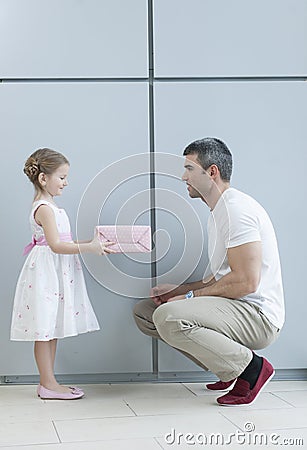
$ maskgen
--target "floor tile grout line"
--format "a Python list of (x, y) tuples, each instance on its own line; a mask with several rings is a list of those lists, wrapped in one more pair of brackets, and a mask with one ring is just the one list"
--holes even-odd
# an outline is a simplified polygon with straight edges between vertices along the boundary
[(120, 419), (133, 419), (136, 417), (143, 417), (141, 416), (136, 415), (132, 409), (132, 411), (134, 414), (135, 415), (113, 416), (93, 417), (83, 417), (69, 418), (55, 419), (57, 418), (50, 419), (56, 422), (79, 421), (98, 420), (105, 420), (109, 419), (113, 420)]
[(307, 390), (306, 388), (304, 389), (291, 389), (293, 390), (289, 389), (278, 390), (274, 390), (262, 391), (264, 392), (278, 393), (282, 393), (299, 392), (306, 392), (307, 395)]
[(135, 416), (136, 418), (137, 416), (137, 414), (129, 404), (128, 401), (123, 400), (127, 407), (132, 411)]
[(155, 436), (154, 439), (154, 440), (162, 450), (164, 450), (164, 448), (159, 442)]
[(194, 396), (199, 397), (198, 395), (187, 386), (183, 383), (180, 384), (187, 390), (193, 394)]
[[(278, 395), (274, 392), (270, 392), (270, 394), (277, 398), (278, 398), (278, 399), (283, 401), (289, 405), (294, 408), (298, 408), (297, 407), (288, 401)], [(285, 391), (285, 392), (289, 392), (289, 391)], [(290, 392), (294, 392), (292, 391), (290, 391)]]
[[(39, 422), (46, 422), (50, 423), (50, 420), (56, 428), (56, 422), (70, 422), (75, 421), (82, 422), (80, 421), (99, 420), (109, 420), (128, 419), (134, 420), (137, 418), (147, 418), (151, 417), (154, 418), (158, 416), (178, 416), (182, 417), (186, 415), (188, 416), (191, 414), (177, 414), (172, 412), (168, 413), (152, 414), (143, 414), (139, 415), (133, 411), (129, 404), (128, 406), (135, 415), (131, 416), (108, 416), (100, 417), (64, 418), (60, 419), (52, 418), (51, 417)], [(294, 409), (299, 410), (299, 407), (294, 407), (290, 405), (291, 407), (280, 408), (268, 409), (266, 408), (249, 410), (247, 409), (240, 409), (241, 412), (245, 412), (274, 411), (274, 412), (281, 409), (284, 410), (291, 411)], [(229, 417), (225, 416), (222, 411), (217, 411), (218, 414), (234, 425), (237, 426)], [(10, 422), (6, 423), (12, 425), (18, 423), (35, 423), (38, 421), (33, 419), (34, 420), (30, 420), (19, 422)], [(306, 408), (305, 406), (301, 408)]]
[[(307, 425), (305, 426), (299, 427), (283, 428), (275, 428), (274, 426), (274, 432), (275, 430), (277, 431), (281, 431), (296, 430), (307, 430)], [(264, 430), (259, 430), (262, 431), (266, 431)]]
[[(258, 409), (249, 410), (244, 407), (244, 409), (237, 410), (237, 411), (246, 412), (250, 412), (248, 411), (252, 412), (250, 413), (262, 411), (275, 411), (281, 409), (285, 410), (292, 411), (293, 405), (289, 405), (292, 407), (290, 408), (286, 407), (284, 408)], [(219, 413), (222, 417), (226, 419), (240, 430), (244, 432), (244, 426), (243, 428), (238, 425), (234, 422), (226, 415), (225, 416), (226, 410), (224, 414), (222, 411), (219, 411)]]
[(236, 423), (228, 417), (224, 415), (225, 414), (221, 411), (219, 411), (219, 415), (225, 419), (230, 423), (236, 427), (237, 427), (238, 430), (243, 431), (245, 430)]
[(55, 431), (56, 434), (59, 441), (58, 444), (61, 444), (62, 442), (58, 431), (54, 420), (52, 418), (51, 422)]

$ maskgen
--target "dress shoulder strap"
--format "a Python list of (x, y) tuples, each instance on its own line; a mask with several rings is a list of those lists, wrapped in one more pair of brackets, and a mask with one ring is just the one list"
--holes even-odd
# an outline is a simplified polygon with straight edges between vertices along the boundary
[(31, 217), (34, 221), (34, 216), (38, 208), (42, 205), (46, 205), (50, 207), (54, 210), (58, 208), (50, 202), (49, 202), (46, 200), (38, 200), (33, 202), (31, 213)]

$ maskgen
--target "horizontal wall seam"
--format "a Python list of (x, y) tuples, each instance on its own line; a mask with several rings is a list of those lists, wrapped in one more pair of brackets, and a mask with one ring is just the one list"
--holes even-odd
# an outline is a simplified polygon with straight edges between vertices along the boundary
[(111, 78), (59, 78), (4, 78), (0, 79), (1, 83), (54, 83), (60, 82), (75, 83), (81, 83), (85, 82), (90, 83), (115, 83), (120, 83), (124, 82), (131, 83), (138, 83), (142, 82), (155, 83), (190, 82), (251, 82), (255, 81), (260, 82), (275, 81), (282, 82), (307, 81), (307, 75), (303, 76), (292, 76), (284, 77), (286, 76), (274, 77), (269, 76), (255, 77), (156, 77), (152, 76), (145, 78), (121, 78), (117, 77)]
[(129, 82), (133, 83), (138, 82), (149, 82), (149, 77), (129, 78), (122, 78), (118, 77), (110, 78), (84, 78), (80, 77), (72, 78), (61, 77), (47, 78), (41, 77), (43, 78), (2, 78), (0, 81), (2, 83), (33, 83), (33, 82), (37, 83), (58, 82), (76, 83), (89, 82)]
[(307, 81), (307, 75), (302, 76), (253, 76), (231, 77), (155, 77), (154, 80), (156, 82), (237, 82), (248, 81), (246, 82), (255, 81), (282, 81), (286, 82), (297, 81)]
[[(152, 383), (154, 382), (159, 383), (172, 382), (177, 383), (198, 382), (203, 383), (211, 381), (216, 381), (216, 376), (210, 372), (198, 371), (172, 371), (154, 373), (150, 372), (110, 373), (101, 373), (83, 374), (77, 373), (73, 374), (57, 374), (57, 378), (60, 383), (66, 384), (70, 383), (85, 384), (126, 383), (143, 383), (147, 382)], [(273, 381), (307, 381), (307, 369), (302, 368), (300, 369), (275, 369), (275, 373)], [(0, 385), (3, 386), (26, 384), (32, 384), (36, 385), (39, 381), (39, 376), (35, 374), (22, 374), (20, 375), (4, 375), (0, 376)]]

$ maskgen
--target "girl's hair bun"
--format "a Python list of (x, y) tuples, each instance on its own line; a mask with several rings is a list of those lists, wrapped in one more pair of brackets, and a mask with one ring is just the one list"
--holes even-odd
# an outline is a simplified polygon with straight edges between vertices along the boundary
[(26, 162), (24, 168), (24, 173), (27, 175), (31, 182), (34, 182), (39, 174), (39, 166), (38, 162), (34, 157), (30, 156)]

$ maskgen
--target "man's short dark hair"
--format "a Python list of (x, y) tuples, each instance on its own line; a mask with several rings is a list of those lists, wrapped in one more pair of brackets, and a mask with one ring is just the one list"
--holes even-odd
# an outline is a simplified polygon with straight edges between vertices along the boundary
[(214, 163), (219, 169), (221, 177), (223, 181), (229, 182), (231, 177), (232, 171), (232, 156), (230, 151), (225, 143), (219, 139), (210, 137), (208, 137), (195, 141), (189, 144), (185, 149), (183, 153), (184, 156), (192, 154), (197, 154), (197, 159), (203, 169), (206, 170)]

